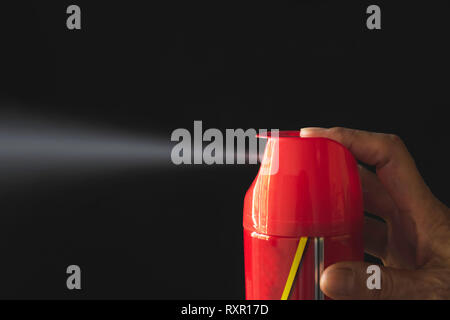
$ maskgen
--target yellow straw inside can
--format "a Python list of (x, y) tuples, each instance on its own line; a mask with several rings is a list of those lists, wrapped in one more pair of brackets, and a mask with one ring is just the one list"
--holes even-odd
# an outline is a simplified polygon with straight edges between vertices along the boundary
[(286, 300), (289, 298), (290, 292), (302, 258), (304, 251), (308, 238), (309, 237), (301, 237), (299, 241), (295, 255), (293, 260), (287, 280), (281, 298), (281, 300)]

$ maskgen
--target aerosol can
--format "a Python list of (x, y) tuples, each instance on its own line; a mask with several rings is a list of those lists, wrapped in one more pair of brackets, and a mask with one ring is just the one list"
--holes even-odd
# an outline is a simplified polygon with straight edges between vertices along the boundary
[(356, 162), (351, 153), (339, 143), (325, 138), (302, 138), (298, 131), (281, 131), (276, 135), (268, 134), (259, 138), (268, 139), (258, 174), (245, 196), (243, 224), (244, 229), (245, 278), (247, 299), (294, 300), (321, 300), (326, 298), (319, 288), (321, 274), (326, 267), (340, 261), (363, 261), (363, 242), (362, 238), (363, 210), (361, 185)]

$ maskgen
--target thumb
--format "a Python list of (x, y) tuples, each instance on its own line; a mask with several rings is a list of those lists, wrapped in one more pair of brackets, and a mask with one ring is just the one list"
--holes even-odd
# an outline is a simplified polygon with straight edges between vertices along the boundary
[(424, 292), (419, 287), (421, 282), (419, 278), (420, 274), (418, 271), (403, 270), (384, 267), (361, 262), (341, 262), (328, 267), (321, 276), (320, 285), (324, 294), (333, 299), (421, 299)]

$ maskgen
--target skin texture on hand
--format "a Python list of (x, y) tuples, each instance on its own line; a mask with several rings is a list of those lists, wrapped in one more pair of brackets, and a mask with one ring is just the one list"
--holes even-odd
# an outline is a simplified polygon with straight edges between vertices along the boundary
[(381, 259), (384, 265), (381, 269), (381, 289), (368, 289), (366, 283), (368, 277), (367, 268), (370, 264), (362, 262), (342, 262), (329, 266), (322, 275), (320, 284), (323, 292), (332, 299), (450, 299), (450, 210), (431, 193), (417, 169), (413, 159), (401, 139), (395, 135), (369, 132), (336, 127), (328, 129), (320, 128), (303, 128), (299, 135), (303, 137), (327, 137), (346, 146), (359, 161), (376, 168), (376, 175), (360, 165), (360, 171), (365, 211), (383, 218), (386, 223), (369, 217), (365, 217), (364, 235), (365, 251)]

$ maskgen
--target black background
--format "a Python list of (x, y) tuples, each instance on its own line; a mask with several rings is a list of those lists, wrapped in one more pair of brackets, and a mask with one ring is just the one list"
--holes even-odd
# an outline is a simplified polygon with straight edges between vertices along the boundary
[[(267, 128), (296, 129), (306, 126), (343, 126), (399, 134), (405, 141), (426, 181), (438, 198), (449, 205), (445, 182), (448, 178), (449, 39), (448, 3), (440, 1), (415, 2), (405, 1), (305, 1), (248, 2), (210, 1), (201, 2), (99, 1), (18, 1), (0, 6), (0, 108), (18, 108), (20, 112), (47, 117), (64, 117), (83, 123), (106, 126), (125, 132), (154, 135), (169, 140), (173, 129), (180, 128), (192, 129), (194, 120), (202, 120), (204, 128)], [(45, 172), (17, 188), (2, 185), (0, 199), (0, 298), (244, 298), (244, 282), (241, 220), (243, 197), (257, 171), (257, 166), (169, 166), (160, 170), (129, 167), (113, 173), (79, 177), (68, 176), (58, 183), (47, 177)], [(66, 266), (77, 263), (82, 268), (83, 290), (76, 292), (66, 289)], [(78, 4), (82, 11), (82, 31), (69, 31), (66, 27), (66, 9), (69, 4)], [(382, 30), (370, 31), (365, 27), (368, 4), (379, 4), (382, 10)]]

